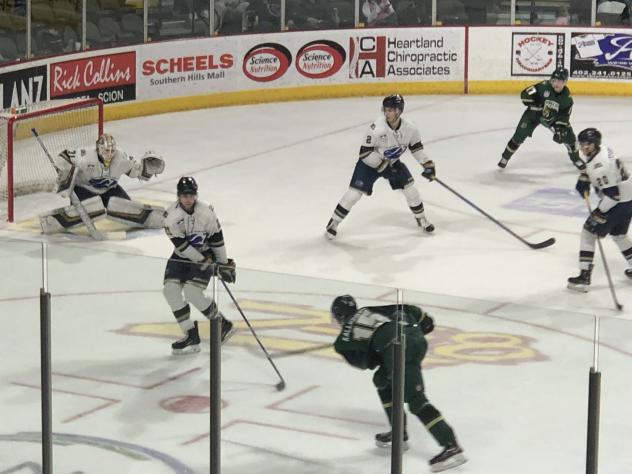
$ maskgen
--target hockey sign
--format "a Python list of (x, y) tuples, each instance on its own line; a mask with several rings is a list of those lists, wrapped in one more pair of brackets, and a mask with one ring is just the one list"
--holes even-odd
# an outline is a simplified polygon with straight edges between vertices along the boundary
[(548, 76), (553, 73), (556, 69), (564, 66), (565, 35), (553, 33), (549, 34), (516, 32), (512, 34), (512, 53), (511, 76)]

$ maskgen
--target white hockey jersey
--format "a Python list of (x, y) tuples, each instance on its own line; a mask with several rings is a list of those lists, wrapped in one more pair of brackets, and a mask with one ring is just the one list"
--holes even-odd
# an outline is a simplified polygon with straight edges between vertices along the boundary
[[(367, 131), (362, 146), (375, 149), (369, 156), (360, 156), (366, 164), (375, 168), (379, 166), (382, 160), (386, 159), (393, 162), (399, 159), (406, 150), (413, 145), (421, 144), (421, 137), (418, 129), (413, 122), (403, 117), (400, 118), (400, 123), (398, 129), (392, 129), (389, 125), (384, 116), (375, 120), (369, 127)], [(423, 146), (411, 150), (414, 158), (421, 164), (429, 160), (423, 151)]]
[(75, 150), (66, 150), (59, 155), (66, 160), (65, 166), (60, 163), (60, 168), (69, 170), (69, 165), (66, 161), (69, 160), (75, 168), (73, 185), (84, 188), (95, 194), (103, 194), (117, 185), (119, 180), (122, 175), (126, 175), (132, 178), (140, 178), (142, 171), (142, 163), (127, 155), (124, 151), (117, 150), (107, 169), (99, 159), (96, 149), (79, 148)]
[(182, 208), (178, 202), (172, 204), (165, 212), (164, 228), (167, 235), (175, 246), (175, 255), (196, 262), (203, 262), (211, 251), (215, 262), (224, 263), (228, 262), (221, 226), (212, 206), (201, 201), (196, 201), (193, 210), (190, 214)]
[(599, 191), (600, 201), (598, 207), (602, 212), (606, 212), (620, 202), (632, 201), (632, 181), (622, 162), (616, 156), (612, 150), (606, 146), (602, 145), (599, 153), (587, 162), (585, 171), (588, 175), (592, 185), (596, 187)]

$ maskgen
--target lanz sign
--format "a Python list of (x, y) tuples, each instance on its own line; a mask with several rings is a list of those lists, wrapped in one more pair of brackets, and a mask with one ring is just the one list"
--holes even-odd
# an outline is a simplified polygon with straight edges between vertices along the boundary
[(0, 110), (14, 107), (18, 107), (47, 100), (47, 67), (43, 65), (0, 74)]

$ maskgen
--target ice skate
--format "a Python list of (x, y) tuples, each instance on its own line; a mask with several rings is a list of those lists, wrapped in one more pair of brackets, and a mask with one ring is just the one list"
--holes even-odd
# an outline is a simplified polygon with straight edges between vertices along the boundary
[(196, 353), (200, 351), (200, 341), (198, 329), (198, 324), (196, 320), (194, 323), (194, 327), (188, 331), (186, 336), (172, 344), (172, 355), (180, 355), (191, 354)]
[(508, 163), (509, 159), (510, 158), (502, 157), (498, 163), (498, 167), (502, 169), (505, 169)]
[(337, 235), (337, 231), (338, 223), (330, 219), (326, 227), (325, 237), (330, 240), (334, 240), (335, 239)]
[[(382, 448), (390, 448), (392, 443), (392, 433), (390, 430), (389, 432), (379, 433), (375, 435), (376, 446)], [(403, 450), (406, 451), (409, 449), (408, 439), (408, 435), (406, 431), (404, 433), (404, 437)]]
[(463, 454), (463, 450), (457, 445), (449, 445), (444, 448), (442, 452), (429, 461), (431, 472), (439, 472), (454, 468), (463, 464), (468, 460)]
[[(568, 278), (568, 289), (575, 291), (587, 293), (589, 287), (591, 283), (591, 276), (592, 268), (586, 270), (582, 270), (578, 276)], [(632, 269), (625, 270), (627, 275), (628, 270), (632, 270)]]
[(221, 329), (221, 343), (222, 345), (228, 341), (236, 331), (233, 326), (232, 322), (222, 316)]
[(415, 218), (417, 222), (418, 227), (419, 227), (426, 233), (431, 233), (435, 230), (435, 226), (428, 221), (425, 217), (418, 217), (420, 218)]

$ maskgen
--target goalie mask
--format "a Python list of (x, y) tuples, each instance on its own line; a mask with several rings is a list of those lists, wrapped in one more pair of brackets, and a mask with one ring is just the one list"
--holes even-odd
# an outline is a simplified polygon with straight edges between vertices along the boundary
[(357, 305), (355, 299), (350, 295), (343, 295), (335, 298), (332, 303), (330, 310), (332, 316), (339, 324), (343, 325), (356, 313), (357, 309)]
[(107, 133), (103, 133), (98, 139), (96, 143), (97, 154), (106, 168), (110, 166), (111, 161), (116, 153), (116, 143), (112, 135)]

